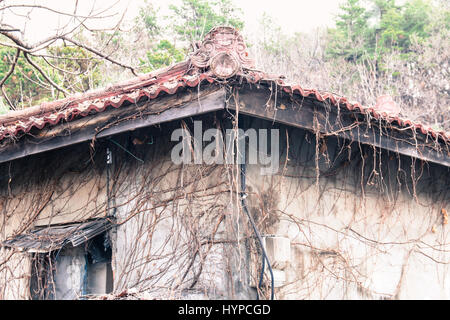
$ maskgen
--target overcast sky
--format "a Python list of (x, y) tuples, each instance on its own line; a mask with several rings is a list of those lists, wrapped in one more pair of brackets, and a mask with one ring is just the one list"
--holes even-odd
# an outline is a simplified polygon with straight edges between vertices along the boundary
[[(302, 32), (307, 32), (319, 26), (333, 26), (333, 17), (337, 12), (339, 4), (344, 0), (245, 0), (235, 1), (235, 5), (243, 9), (244, 18), (247, 32), (250, 32), (256, 28), (259, 20), (264, 12), (270, 15), (273, 19), (282, 29), (285, 33)], [(30, 15), (31, 19), (27, 23), (26, 29), (27, 33), (26, 37), (30, 42), (34, 42), (44, 38), (55, 32), (51, 32), (64, 24), (68, 18), (62, 18), (43, 10), (34, 10)], [(144, 0), (79, 0), (79, 14), (86, 14), (91, 8), (94, 3), (97, 10), (103, 9), (115, 4), (109, 12), (118, 14), (109, 22), (116, 21), (120, 13), (127, 9), (126, 19), (132, 19), (138, 12), (139, 7), (144, 5)], [(22, 3), (26, 1), (30, 3), (43, 4), (49, 7), (67, 12), (73, 12), (73, 5), (74, 1), (62, 0), (24, 0), (20, 2)], [(171, 3), (177, 4), (182, 0), (147, 0), (160, 8), (163, 15), (169, 12), (168, 7)], [(17, 23), (17, 17), (10, 15), (2, 18)], [(101, 25), (108, 25), (108, 20), (101, 20)], [(26, 13), (15, 8), (15, 12)]]
[[(243, 10), (246, 27), (250, 29), (255, 28), (264, 12), (270, 15), (278, 25), (282, 27), (283, 31), (287, 33), (299, 32), (306, 32), (319, 26), (329, 26), (333, 25), (333, 15), (337, 12), (339, 5), (344, 0), (234, 0), (234, 3)], [(168, 7), (168, 3), (180, 3), (182, 0), (153, 0), (152, 2), (161, 7), (163, 11)], [(143, 3), (143, 0), (130, 0), (136, 3)]]
[(319, 26), (333, 26), (333, 15), (337, 13), (338, 8), (342, 0), (253, 0), (247, 0), (245, 1), (239, 1), (238, 4), (244, 11), (245, 19), (249, 27), (254, 27), (264, 12), (268, 13), (274, 20), (282, 28), (285, 33), (296, 32), (307, 32)]

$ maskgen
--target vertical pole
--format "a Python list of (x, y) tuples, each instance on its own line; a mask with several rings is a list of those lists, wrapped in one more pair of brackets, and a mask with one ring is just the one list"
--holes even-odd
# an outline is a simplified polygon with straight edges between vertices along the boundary
[(112, 153), (108, 146), (106, 150), (106, 185), (107, 205), (107, 216), (110, 216), (110, 187), (109, 183), (110, 179), (110, 169), (112, 162)]

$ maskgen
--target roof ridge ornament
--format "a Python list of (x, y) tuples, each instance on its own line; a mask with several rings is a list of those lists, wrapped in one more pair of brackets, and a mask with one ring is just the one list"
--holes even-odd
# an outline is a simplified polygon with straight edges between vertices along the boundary
[(247, 48), (243, 38), (234, 27), (220, 26), (214, 28), (207, 34), (202, 42), (198, 44), (198, 48), (190, 57), (192, 65), (198, 68), (210, 69), (215, 76), (222, 79), (227, 79), (239, 73), (244, 69), (250, 69), (254, 68), (254, 63), (252, 59), (248, 58)]
[(392, 97), (392, 96), (386, 94), (377, 97), (376, 104), (374, 107), (375, 110), (379, 112), (383, 112), (390, 116), (392, 116), (397, 117), (400, 113), (400, 108), (395, 102)]

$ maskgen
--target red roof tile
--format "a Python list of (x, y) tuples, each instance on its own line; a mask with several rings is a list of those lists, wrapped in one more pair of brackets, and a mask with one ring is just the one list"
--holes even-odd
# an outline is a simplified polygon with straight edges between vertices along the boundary
[(431, 135), (435, 138), (441, 137), (444, 141), (450, 141), (450, 132), (441, 131), (437, 131), (430, 127), (420, 123), (414, 122), (409, 119), (404, 119), (397, 116), (393, 116), (374, 107), (369, 107), (363, 106), (359, 103), (355, 102), (350, 102), (347, 98), (324, 92), (320, 92), (315, 89), (304, 89), (299, 85), (284, 85), (283, 87), (286, 92), (290, 92), (297, 93), (304, 97), (312, 97), (319, 101), (329, 100), (332, 105), (337, 105), (346, 107), (349, 111), (358, 110), (362, 113), (368, 114), (376, 119), (381, 119), (389, 123), (396, 123), (401, 127), (405, 127), (417, 130), (425, 135)]
[[(246, 48), (242, 39), (233, 28), (214, 28), (207, 36), (208, 45), (213, 44), (213, 48), (200, 47), (189, 60), (128, 81), (116, 84), (107, 88), (81, 94), (22, 110), (10, 112), (0, 116), (0, 140), (10, 137), (14, 138), (23, 133), (27, 133), (34, 128), (42, 129), (45, 125), (54, 125), (62, 121), (70, 121), (78, 117), (83, 117), (94, 112), (102, 112), (108, 107), (120, 108), (125, 103), (135, 103), (145, 96), (149, 99), (156, 99), (162, 91), (172, 95), (181, 87), (194, 87), (204, 81), (211, 83), (223, 83), (224, 79), (223, 73), (230, 69), (230, 76), (243, 77), (248, 83), (257, 83), (261, 81), (274, 82), (286, 92), (315, 99), (322, 102), (326, 101), (335, 106), (345, 107), (349, 110), (358, 110), (377, 119), (381, 119), (390, 123), (396, 123), (401, 127), (406, 127), (417, 130), (426, 135), (431, 135), (435, 138), (441, 137), (445, 142), (450, 141), (450, 132), (436, 131), (430, 127), (396, 116), (392, 116), (373, 107), (365, 107), (358, 103), (351, 102), (346, 98), (313, 89), (305, 89), (296, 84), (292, 85), (285, 83), (278, 77), (273, 77), (253, 69), (251, 60), (247, 58)], [(220, 74), (211, 69), (212, 65), (216, 66), (221, 61), (213, 61), (215, 56), (211, 57), (211, 52), (218, 54), (228, 53), (241, 67), (238, 73), (234, 65), (232, 69), (225, 67), (221, 67)], [(230, 39), (237, 40), (230, 43)]]

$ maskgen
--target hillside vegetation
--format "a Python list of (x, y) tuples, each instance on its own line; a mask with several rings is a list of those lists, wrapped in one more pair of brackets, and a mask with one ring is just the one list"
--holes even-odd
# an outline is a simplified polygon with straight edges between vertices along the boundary
[[(430, 125), (436, 130), (450, 131), (450, 42), (448, 38), (450, 29), (450, 6), (447, 0), (410, 0), (401, 2), (392, 0), (345, 0), (335, 18), (335, 28), (317, 29), (309, 33), (284, 34), (268, 13), (261, 16), (257, 33), (247, 34), (243, 13), (238, 3), (230, 0), (182, 0), (178, 6), (172, 5), (168, 14), (164, 15), (150, 2), (145, 2), (134, 20), (112, 29), (94, 30), (81, 23), (72, 31), (70, 38), (58, 37), (35, 50), (26, 47), (11, 31), (5, 32), (3, 23), (0, 34), (0, 84), (2, 95), (0, 105), (3, 111), (28, 107), (47, 100), (57, 99), (76, 92), (82, 92), (133, 76), (123, 68), (134, 74), (145, 73), (184, 60), (209, 30), (218, 25), (230, 25), (242, 31), (258, 68), (268, 73), (285, 76), (288, 82), (295, 82), (306, 88), (314, 88), (344, 96), (365, 105), (374, 105), (379, 95), (390, 94), (400, 107), (402, 116)], [(299, 19), (307, 13), (299, 12)]]

